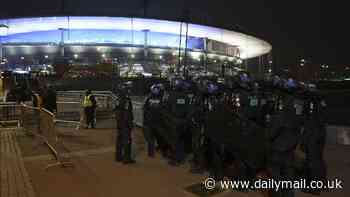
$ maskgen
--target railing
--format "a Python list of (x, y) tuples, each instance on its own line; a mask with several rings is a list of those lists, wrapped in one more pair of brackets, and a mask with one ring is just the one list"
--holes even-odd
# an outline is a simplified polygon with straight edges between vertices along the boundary
[(143, 103), (139, 102), (137, 102), (133, 101), (133, 108), (134, 122), (136, 126), (141, 127), (143, 126)]
[(20, 122), (19, 122), (21, 111), (21, 105), (18, 105), (14, 102), (3, 102), (1, 103), (0, 104), (0, 128), (11, 127), (20, 127)]
[(57, 166), (64, 167), (71, 166), (74, 164), (67, 158), (62, 157), (62, 147), (63, 145), (61, 141), (57, 132), (57, 128), (56, 124), (58, 121), (53, 113), (50, 112), (45, 109), (32, 107), (26, 105), (22, 105), (21, 122), (24, 129), (26, 133), (33, 135), (36, 142), (35, 146), (39, 146), (44, 143), (48, 147), (55, 158), (56, 162), (52, 164), (47, 165), (46, 169)]
[[(74, 116), (77, 120), (78, 114), (80, 114), (79, 119), (82, 120), (84, 115), (82, 112), (82, 108), (78, 106), (82, 100), (85, 93), (84, 91), (67, 91), (65, 92), (57, 92), (58, 102), (57, 101), (58, 107), (57, 113), (59, 117), (63, 117), (65, 113), (66, 118), (68, 113), (75, 114)], [(95, 97), (97, 101), (97, 116), (102, 115), (105, 113), (113, 113), (117, 99), (117, 97), (110, 91), (93, 91), (92, 93)], [(141, 102), (144, 98), (136, 97), (132, 97), (133, 103), (134, 122), (137, 126), (142, 127), (143, 121), (143, 103)], [(75, 109), (68, 109), (70, 104), (71, 106), (76, 105)], [(113, 115), (109, 116), (113, 118)]]

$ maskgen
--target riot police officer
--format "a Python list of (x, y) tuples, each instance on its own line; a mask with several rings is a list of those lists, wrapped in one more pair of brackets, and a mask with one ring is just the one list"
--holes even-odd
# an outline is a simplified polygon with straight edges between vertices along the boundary
[(191, 139), (193, 158), (192, 160), (190, 172), (193, 173), (202, 173), (204, 170), (204, 148), (203, 150), (204, 128), (205, 114), (203, 98), (202, 92), (199, 91), (199, 88), (192, 87), (192, 92), (191, 90), (188, 94), (190, 101), (190, 106), (191, 110), (190, 115), (189, 132), (191, 133)]
[(145, 101), (143, 110), (144, 112), (143, 127), (145, 139), (148, 145), (148, 156), (153, 157), (155, 156), (155, 147), (156, 143), (162, 148), (164, 144), (163, 140), (160, 137), (158, 129), (160, 129), (161, 115), (161, 111), (163, 107), (163, 89), (161, 84), (155, 84), (151, 86), (150, 90), (151, 94), (147, 97)]
[[(326, 177), (326, 165), (323, 156), (326, 138), (326, 132), (324, 116), (325, 117), (326, 104), (324, 100), (318, 95), (314, 87), (311, 86), (306, 97), (304, 116), (305, 116), (304, 121), (303, 144), (302, 145), (305, 152), (306, 159), (305, 164), (306, 172), (306, 179), (309, 181), (314, 180), (325, 181)], [(317, 194), (322, 190), (309, 190), (305, 192)]]
[(184, 83), (182, 79), (176, 79), (173, 83), (173, 91), (170, 92), (167, 102), (168, 113), (172, 117), (174, 125), (176, 132), (176, 141), (172, 148), (173, 148), (173, 155), (169, 163), (170, 165), (177, 166), (181, 165), (185, 159), (185, 138), (187, 127), (186, 129), (187, 122), (190, 112), (189, 103), (189, 99), (185, 92)]
[(128, 84), (126, 84), (120, 88), (119, 92), (118, 101), (116, 108), (117, 129), (116, 148), (116, 162), (122, 162), (125, 164), (131, 164), (136, 162), (133, 160), (131, 155), (132, 147), (132, 139), (133, 117), (133, 113), (132, 109), (133, 109), (131, 100), (129, 96), (129, 89)]
[[(283, 88), (281, 92), (279, 92), (280, 95), (276, 101), (278, 107), (275, 112), (271, 119), (270, 137), (271, 147), (269, 161), (269, 166), (272, 176), (276, 180), (294, 180), (295, 174), (293, 163), (294, 159), (294, 151), (298, 143), (300, 136), (300, 130), (294, 104), (295, 102), (294, 91), (295, 93), (296, 84), (293, 79), (290, 79), (283, 84)], [(294, 196), (294, 191), (290, 189), (285, 189), (273, 193), (273, 196), (284, 197), (290, 196)]]

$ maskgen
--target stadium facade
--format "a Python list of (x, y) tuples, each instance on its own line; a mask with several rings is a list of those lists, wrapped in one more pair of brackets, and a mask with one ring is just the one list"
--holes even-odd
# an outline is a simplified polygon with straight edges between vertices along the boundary
[(0, 19), (0, 58), (2, 66), (13, 67), (21, 66), (24, 71), (30, 69), (30, 65), (48, 65), (63, 61), (70, 64), (91, 65), (103, 62), (107, 62), (136, 70), (141, 70), (145, 73), (150, 73), (177, 65), (185, 65), (189, 68), (206, 68), (206, 72), (210, 70), (217, 71), (221, 65), (240, 65), (242, 61), (266, 55), (272, 50), (272, 46), (267, 42), (252, 36), (229, 30), (194, 24), (152, 19), (117, 17), (94, 17), (61, 16), (57, 17), (45, 17)]

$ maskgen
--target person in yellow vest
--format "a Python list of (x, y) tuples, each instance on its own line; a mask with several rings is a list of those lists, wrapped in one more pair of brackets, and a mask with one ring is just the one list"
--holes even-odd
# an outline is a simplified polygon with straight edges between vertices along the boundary
[(86, 122), (86, 128), (89, 128), (91, 125), (91, 128), (95, 128), (95, 112), (97, 105), (95, 97), (92, 95), (91, 90), (87, 90), (85, 95), (83, 99), (82, 105), (84, 109), (85, 116)]

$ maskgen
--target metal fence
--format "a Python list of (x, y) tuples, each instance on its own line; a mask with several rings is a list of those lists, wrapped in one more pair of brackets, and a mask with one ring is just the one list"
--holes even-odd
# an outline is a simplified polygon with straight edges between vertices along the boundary
[[(57, 116), (61, 119), (66, 119), (70, 117), (76, 118), (73, 120), (80, 120), (82, 125), (84, 125), (84, 114), (80, 105), (85, 93), (84, 91), (58, 91), (57, 94), (58, 101), (57, 104), (58, 107), (57, 112)], [(97, 101), (97, 109), (96, 114), (97, 118), (104, 118), (102, 119), (114, 118), (114, 110), (116, 103), (117, 97), (110, 91), (93, 91), (92, 93), (95, 97)], [(143, 123), (143, 103), (144, 97), (132, 97), (133, 108), (134, 120), (135, 125), (142, 127)]]
[(39, 146), (45, 144), (49, 148), (55, 159), (55, 163), (50, 164), (49, 163), (45, 169), (56, 166), (64, 167), (74, 165), (69, 160), (69, 158), (62, 156), (64, 150), (62, 149), (63, 145), (62, 141), (60, 140), (59, 135), (57, 131), (57, 127), (56, 123), (57, 121), (54, 114), (42, 108), (37, 108), (25, 105), (22, 105), (21, 116), (21, 123), (24, 130), (27, 134), (34, 136), (34, 146)]
[(5, 102), (0, 103), (0, 128), (9, 127), (19, 127), (20, 125), (19, 118), (20, 120), (21, 110), (21, 105), (19, 105), (14, 102)]

